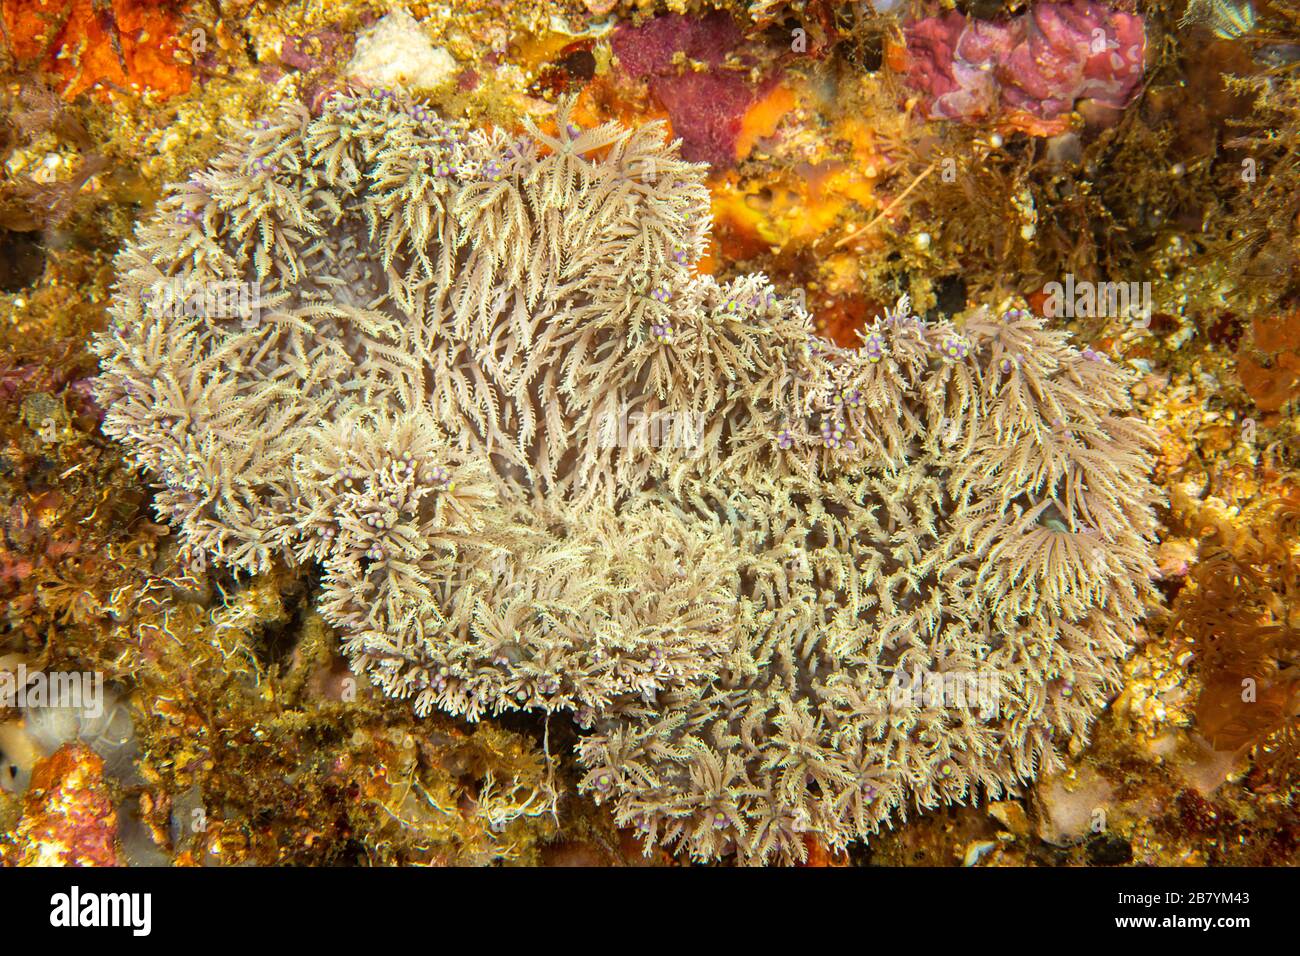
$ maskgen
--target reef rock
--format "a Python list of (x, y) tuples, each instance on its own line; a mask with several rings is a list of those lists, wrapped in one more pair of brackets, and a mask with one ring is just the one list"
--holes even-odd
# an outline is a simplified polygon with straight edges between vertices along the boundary
[(117, 842), (117, 813), (114, 801), (106, 786), (102, 759), (87, 746), (77, 743), (66, 745), (36, 765), (23, 805), (23, 814), (6, 854), (6, 864), (20, 866), (114, 866), (120, 864)]

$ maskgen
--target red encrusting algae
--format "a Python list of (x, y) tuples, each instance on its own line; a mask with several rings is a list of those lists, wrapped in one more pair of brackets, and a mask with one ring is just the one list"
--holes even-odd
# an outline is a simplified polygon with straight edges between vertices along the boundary
[(7, 39), (14, 56), (21, 62), (45, 68), (65, 80), (61, 92), (68, 100), (90, 89), (104, 99), (114, 92), (149, 90), (166, 97), (189, 91), (191, 76), (185, 57), (178, 19), (167, 0), (116, 0), (99, 10), (93, 0), (0, 0), (0, 10)]

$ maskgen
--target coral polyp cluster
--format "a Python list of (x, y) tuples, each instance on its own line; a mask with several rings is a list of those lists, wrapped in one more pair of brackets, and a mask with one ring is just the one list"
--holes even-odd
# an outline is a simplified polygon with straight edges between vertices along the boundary
[(112, 326), (98, 341), (105, 426), (161, 486), (155, 501), (196, 560), (263, 572), (279, 557), (323, 571), (317, 603), (353, 662), (387, 693), (472, 719), (513, 709), (570, 713), (581, 730), (582, 787), (644, 837), (706, 860), (729, 854), (750, 862), (803, 859), (810, 836), (833, 848), (867, 836), (897, 813), (1000, 793), (1057, 764), (1060, 747), (1081, 741), (1112, 688), (1151, 589), (1150, 432), (1130, 413), (1125, 372), (1023, 310), (926, 323), (903, 303), (868, 327), (857, 350), (816, 337), (807, 313), (758, 274), (723, 283), (695, 271), (710, 228), (703, 167), (684, 162), (656, 126), (577, 128), (567, 110), (517, 136), (447, 121), (399, 93), (336, 94), (317, 116), (295, 104), (232, 136), (228, 151), (172, 191), (120, 258)]

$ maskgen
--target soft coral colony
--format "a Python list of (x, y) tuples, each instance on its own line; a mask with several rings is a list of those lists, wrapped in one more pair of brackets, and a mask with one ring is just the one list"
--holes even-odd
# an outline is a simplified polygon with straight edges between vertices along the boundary
[[(723, 283), (695, 271), (710, 226), (702, 167), (683, 162), (658, 127), (578, 129), (562, 106), (552, 129), (472, 131), (390, 91), (336, 94), (317, 115), (293, 105), (239, 133), (212, 166), (173, 188), (121, 257), (112, 326), (98, 341), (107, 429), (161, 485), (156, 506), (178, 527), (192, 557), (259, 572), (279, 556), (323, 569), (319, 610), (339, 630), (353, 665), (389, 693), (473, 719), (514, 709), (570, 713), (580, 728), (581, 786), (652, 844), (682, 847), (696, 859), (800, 860), (810, 835), (839, 848), (910, 810), (1001, 793), (1058, 762), (1058, 747), (1080, 743), (1111, 689), (1150, 591), (1152, 511), (1147, 429), (1130, 413), (1125, 372), (1023, 311), (927, 324), (902, 304), (866, 330), (860, 349), (842, 349), (814, 335), (808, 315), (758, 274)], [(896, 692), (904, 675), (993, 675), (995, 711)], [(225, 282), (257, 284), (261, 309), (176, 308), (190, 290)]]

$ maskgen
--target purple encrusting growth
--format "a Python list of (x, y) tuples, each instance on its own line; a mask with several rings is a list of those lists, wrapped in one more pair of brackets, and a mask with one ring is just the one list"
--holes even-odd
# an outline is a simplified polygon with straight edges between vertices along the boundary
[(732, 18), (722, 10), (695, 19), (674, 13), (657, 17), (638, 27), (624, 24), (615, 31), (611, 44), (624, 70), (633, 76), (666, 75), (674, 70), (673, 58), (677, 52), (713, 67), (721, 66), (728, 54), (742, 42), (742, 33)]
[(355, 35), (342, 33), (332, 30), (321, 30), (299, 35), (286, 36), (281, 42), (279, 57), (281, 64), (295, 70), (306, 72), (330, 68), (345, 62), (352, 56), (355, 46)]
[[(755, 85), (749, 81), (747, 71), (726, 70), (725, 63), (742, 42), (742, 32), (727, 13), (719, 11), (698, 19), (675, 14), (658, 17), (638, 27), (623, 25), (615, 31), (610, 44), (623, 72), (634, 79), (647, 81), (652, 94), (668, 112), (675, 133), (682, 138), (681, 155), (691, 162), (706, 162), (715, 167), (731, 167), (736, 161), (736, 146), (745, 112), (779, 80), (774, 75)], [(705, 64), (709, 69), (699, 72), (673, 62), (679, 52), (688, 60)]]
[(1090, 0), (1067, 2), (1038, 2), (1019, 16), (1003, 21), (971, 19), (956, 10), (918, 20), (904, 27), (906, 42), (905, 84), (923, 94), (922, 111), (931, 118), (978, 122), (1020, 116), (1023, 127), (1041, 133), (1055, 130), (1079, 100), (1090, 100), (1113, 111), (1123, 109), (1135, 97), (1143, 79), (1146, 48), (1145, 23), (1142, 16)]

